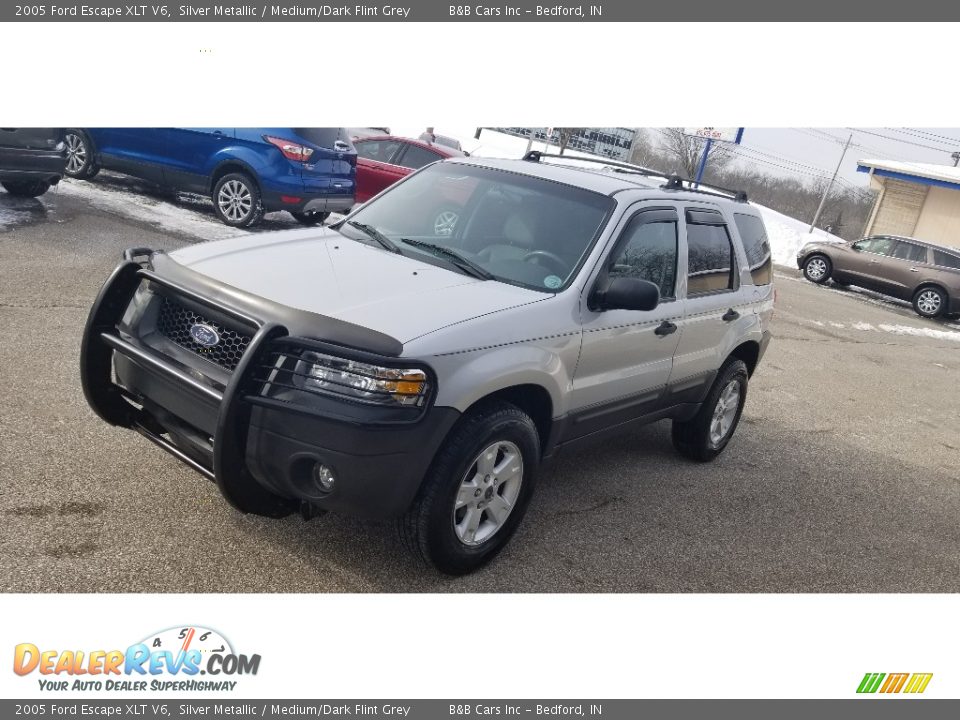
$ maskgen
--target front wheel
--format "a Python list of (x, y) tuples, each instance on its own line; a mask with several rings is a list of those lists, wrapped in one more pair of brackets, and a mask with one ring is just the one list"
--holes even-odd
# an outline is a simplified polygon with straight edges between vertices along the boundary
[(684, 457), (701, 462), (711, 461), (723, 451), (732, 437), (739, 423), (746, 397), (748, 378), (747, 366), (740, 360), (730, 359), (721, 369), (706, 399), (697, 414), (689, 421), (674, 421), (672, 425), (672, 439), (675, 449)]
[(806, 259), (803, 269), (803, 274), (808, 280), (817, 284), (823, 284), (829, 279), (832, 271), (832, 265), (829, 259), (823, 255), (812, 255)]
[(924, 287), (917, 291), (913, 299), (913, 305), (916, 312), (921, 316), (927, 318), (935, 318), (941, 315), (947, 307), (947, 296), (940, 288), (934, 287)]
[(33, 198), (41, 196), (48, 191), (50, 187), (50, 183), (46, 181), (9, 181), (0, 183), (8, 193), (14, 196)]
[(460, 575), (473, 571), (491, 560), (507, 543), (521, 522), (533, 493), (540, 454), (539, 434), (531, 418), (516, 406), (503, 402), (493, 402), (481, 407), (463, 418), (439, 451), (410, 510), (398, 522), (399, 536), (413, 553), (446, 574)]
[(263, 209), (259, 190), (255, 182), (247, 175), (243, 173), (229, 173), (218, 180), (213, 190), (212, 197), (215, 212), (222, 222), (233, 227), (249, 227), (259, 222), (263, 215)]
[(313, 226), (321, 224), (328, 218), (330, 214), (329, 212), (316, 211), (307, 211), (305, 212), (293, 212), (291, 213), (298, 223), (307, 226)]

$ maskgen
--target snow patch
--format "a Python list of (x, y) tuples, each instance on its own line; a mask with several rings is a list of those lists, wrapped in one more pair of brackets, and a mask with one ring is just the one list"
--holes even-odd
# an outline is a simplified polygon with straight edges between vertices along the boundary
[(938, 340), (944, 340), (956, 342), (960, 342), (960, 332), (949, 331), (902, 325), (879, 324), (878, 328), (883, 331), (899, 335), (930, 338)]

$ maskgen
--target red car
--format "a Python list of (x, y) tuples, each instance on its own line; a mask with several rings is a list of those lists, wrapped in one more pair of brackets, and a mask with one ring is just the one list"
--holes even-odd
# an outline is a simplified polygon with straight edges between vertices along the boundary
[(444, 158), (465, 156), (463, 152), (447, 146), (426, 143), (416, 140), (386, 135), (356, 138), (353, 142), (357, 153), (356, 182), (356, 201), (360, 203), (365, 202), (395, 182), (423, 166)]

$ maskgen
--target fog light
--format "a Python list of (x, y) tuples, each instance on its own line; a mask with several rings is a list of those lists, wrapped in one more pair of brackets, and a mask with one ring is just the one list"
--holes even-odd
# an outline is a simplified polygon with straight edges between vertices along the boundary
[(318, 486), (325, 492), (332, 492), (336, 481), (332, 471), (329, 467), (321, 463), (314, 464), (314, 479)]

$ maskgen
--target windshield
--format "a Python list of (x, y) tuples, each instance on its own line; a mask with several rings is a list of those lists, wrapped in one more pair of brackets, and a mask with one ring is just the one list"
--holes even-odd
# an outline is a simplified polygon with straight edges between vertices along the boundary
[[(450, 163), (437, 163), (410, 177), (352, 215), (351, 220), (373, 228), (400, 247), (404, 253), (480, 277), (477, 267), (494, 279), (553, 293), (571, 281), (614, 204), (611, 197), (550, 181), (504, 171)], [(352, 228), (341, 226), (352, 238), (360, 235)]]

